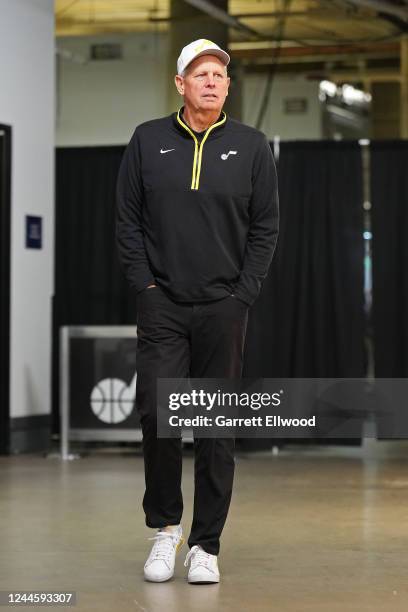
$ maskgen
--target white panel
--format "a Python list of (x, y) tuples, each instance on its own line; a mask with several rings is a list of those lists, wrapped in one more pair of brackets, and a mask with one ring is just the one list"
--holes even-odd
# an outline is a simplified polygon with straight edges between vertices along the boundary
[[(268, 107), (262, 129), (270, 139), (277, 135), (283, 140), (302, 139), (320, 139), (322, 135), (321, 110), (318, 96), (319, 90), (319, 82), (307, 80), (301, 76), (286, 77), (278, 76), (273, 83)], [(245, 76), (244, 85), (244, 122), (255, 126), (266, 83), (266, 75), (253, 74)], [(298, 114), (285, 114), (284, 109), (285, 99), (307, 99), (307, 112)]]
[[(58, 47), (64, 52), (69, 51), (74, 55), (72, 60), (59, 58), (59, 84), (57, 128), (57, 146), (120, 144), (128, 142), (135, 126), (144, 121), (165, 115), (167, 106), (167, 37), (159, 34), (142, 33), (123, 36), (102, 36), (94, 38), (61, 38), (57, 40)], [(105, 43), (121, 43), (123, 47), (123, 59), (108, 61), (94, 60), (84, 64), (77, 63), (74, 58), (89, 59), (89, 50), (92, 42)]]

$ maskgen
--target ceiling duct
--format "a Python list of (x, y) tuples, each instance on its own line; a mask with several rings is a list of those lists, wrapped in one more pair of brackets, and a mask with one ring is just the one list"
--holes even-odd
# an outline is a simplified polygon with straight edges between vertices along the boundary
[(236, 18), (232, 16), (227, 12), (214, 5), (208, 0), (183, 0), (188, 4), (207, 14), (213, 18), (246, 35), (257, 38), (261, 38), (259, 33), (245, 25)]

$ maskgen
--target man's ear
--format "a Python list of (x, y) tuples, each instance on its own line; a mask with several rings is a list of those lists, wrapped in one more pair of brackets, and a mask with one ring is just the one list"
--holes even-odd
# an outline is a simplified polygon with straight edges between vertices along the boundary
[(175, 75), (175, 84), (179, 94), (182, 95), (184, 95), (184, 78), (179, 75)]

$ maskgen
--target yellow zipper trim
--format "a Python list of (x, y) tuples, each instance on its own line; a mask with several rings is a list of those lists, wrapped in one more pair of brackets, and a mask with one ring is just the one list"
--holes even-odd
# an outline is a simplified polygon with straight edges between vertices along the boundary
[(177, 114), (177, 119), (179, 123), (183, 128), (187, 130), (194, 140), (195, 144), (194, 158), (193, 163), (192, 178), (191, 189), (194, 189), (196, 172), (196, 164), (198, 148), (198, 141), (196, 137), (189, 127), (185, 124), (183, 122), (180, 118), (179, 114), (181, 109), (180, 109)]
[(222, 111), (224, 115), (222, 119), (208, 128), (199, 146), (198, 141), (196, 137), (192, 131), (180, 118), (180, 109), (177, 114), (177, 119), (181, 126), (191, 135), (194, 140), (195, 144), (195, 148), (193, 164), (191, 190), (198, 190), (199, 186), (199, 182), (201, 170), (202, 158), (203, 146), (211, 131), (215, 128), (225, 123), (226, 119), (226, 113)]
[(222, 119), (208, 128), (205, 135), (200, 143), (198, 160), (197, 167), (196, 184), (195, 189), (198, 190), (202, 159), (203, 146), (211, 131), (218, 126), (222, 125), (226, 120), (226, 115), (224, 112), (224, 115)]

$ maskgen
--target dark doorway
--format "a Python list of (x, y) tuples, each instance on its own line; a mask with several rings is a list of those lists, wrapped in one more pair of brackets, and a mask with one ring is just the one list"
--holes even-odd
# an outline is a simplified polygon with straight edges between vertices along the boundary
[(9, 450), (9, 382), (10, 366), (9, 362), (10, 352), (10, 224), (11, 203), (10, 198), (11, 191), (10, 187), (11, 179), (11, 127), (0, 124), (0, 454), (7, 454)]

